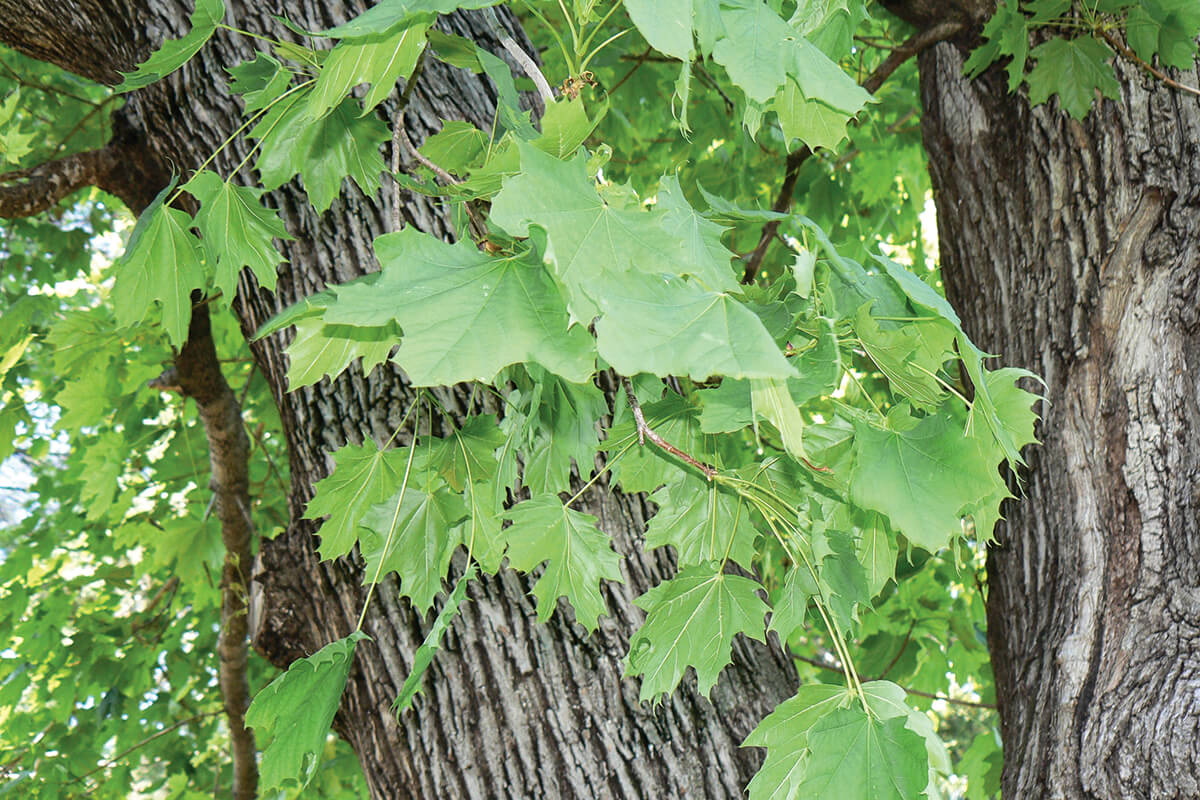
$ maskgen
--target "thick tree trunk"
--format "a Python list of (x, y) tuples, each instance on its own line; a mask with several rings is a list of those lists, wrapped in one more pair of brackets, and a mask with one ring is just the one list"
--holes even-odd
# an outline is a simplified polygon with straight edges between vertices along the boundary
[[(1132, 67), (1118, 64), (1121, 100), (1103, 102), (1080, 124), (1053, 105), (1031, 110), (1025, 97), (1010, 96), (996, 71), (970, 83), (961, 77), (965, 49), (945, 43), (921, 58), (925, 135), (938, 208), (941, 258), (948, 295), (983, 348), (1046, 377), (1048, 401), (1023, 500), (1011, 506), (989, 560), (989, 630), (1005, 747), (1004, 794), (1012, 798), (1180, 798), (1200, 796), (1200, 409), (1196, 368), (1200, 354), (1200, 100), (1164, 86)], [(1196, 85), (1195, 70), (1182, 79)]]
[[(358, 754), (375, 798), (735, 797), (740, 794), (761, 756), (738, 745), (763, 715), (793, 690), (795, 675), (780, 649), (740, 641), (710, 703), (696, 694), (692, 680), (657, 709), (637, 702), (637, 682), (623, 679), (620, 658), (642, 615), (630, 600), (673, 571), (666, 558), (641, 555), (639, 543), (648, 511), (644, 499), (597, 490), (582, 509), (597, 515), (625, 558), (624, 584), (606, 587), (612, 615), (588, 638), (561, 607), (548, 625), (536, 624), (527, 581), (507, 571), (478, 585), (425, 681), (425, 693), (398, 722), (389, 711), (427, 626), (386, 584), (367, 617), (366, 630), (374, 639), (359, 645), (345, 700), (334, 724)], [(275, 393), (290, 449), (292, 525), (286, 533), (262, 545), (253, 591), (260, 623), (255, 646), (281, 667), (352, 631), (363, 599), (360, 568), (350, 560), (319, 564), (311, 524), (300, 519), (314, 483), (329, 470), (328, 451), (348, 442), (388, 439), (411, 399), (398, 372), (382, 367), (366, 378), (357, 370), (293, 393), (286, 393), (286, 336), (277, 334), (253, 346), (255, 358)], [(162, 39), (184, 30), (190, 3), (90, 0), (74, 3), (0, 0), (0, 40), (93, 79), (114, 82)], [(277, 311), (331, 284), (377, 269), (369, 243), (386, 229), (390, 199), (366, 198), (350, 187), (325, 215), (316, 215), (294, 183), (270, 195), (297, 241), (288, 243), (276, 293), (263, 292), (245, 275), (234, 308), (249, 335)], [(196, 60), (166, 81), (134, 94), (120, 114), (120, 128), (130, 140), (130, 155), (187, 168), (197, 165), (240, 123), (239, 106), (224, 83), (224, 68), (254, 54), (249, 40), (220, 33)], [(475, 75), (429, 63), (412, 98), (403, 123), (416, 142), (437, 129), (441, 118), (474, 120), (486, 129), (495, 104), (490, 84)], [(287, 35), (269, 16), (282, 13), (313, 30), (353, 17), (362, 4), (230, 1), (226, 21), (245, 29)], [(449, 224), (426, 199), (403, 194), (401, 211), (409, 224), (448, 237)], [(486, 27), (472, 15), (457, 15), (444, 22), (453, 32), (487, 42)], [(214, 165), (225, 174), (247, 151), (239, 142)], [(463, 414), (466, 394), (446, 389), (444, 403)], [(395, 109), (395, 94), (382, 111)]]

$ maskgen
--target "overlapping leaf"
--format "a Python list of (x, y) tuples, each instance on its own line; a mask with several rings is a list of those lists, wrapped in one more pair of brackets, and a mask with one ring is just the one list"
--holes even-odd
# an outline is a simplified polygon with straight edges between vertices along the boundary
[(340, 43), (329, 54), (323, 63), (316, 84), (309, 96), (306, 114), (313, 119), (321, 118), (341, 103), (353, 87), (364, 83), (373, 85), (362, 101), (363, 113), (368, 112), (384, 100), (391, 92), (398, 80), (409, 78), (425, 45), (426, 24), (418, 24), (396, 29), (392, 33)]
[(235, 185), (230, 181), (223, 181), (213, 172), (205, 170), (196, 174), (183, 188), (194, 196), (202, 205), (196, 216), (196, 224), (202, 234), (204, 247), (214, 268), (214, 283), (229, 302), (236, 293), (238, 275), (244, 266), (250, 267), (261, 287), (273, 291), (276, 285), (275, 267), (283, 260), (273, 243), (273, 239), (292, 240), (276, 211), (261, 206), (260, 198), (264, 190)]
[(765, 635), (764, 619), (767, 607), (757, 594), (762, 586), (742, 576), (722, 574), (719, 562), (682, 569), (677, 576), (661, 583), (635, 600), (636, 604), (647, 611), (646, 621), (631, 639), (625, 674), (642, 677), (641, 700), (652, 700), (673, 692), (689, 666), (695, 670), (699, 691), (707, 697), (723, 669), (730, 662), (734, 635), (741, 633), (762, 642)]
[(599, 616), (608, 611), (598, 585), (601, 580), (622, 581), (619, 565), (620, 558), (611, 548), (609, 537), (595, 527), (596, 518), (568, 508), (554, 495), (542, 495), (520, 503), (504, 515), (514, 523), (506, 531), (509, 564), (515, 568), (530, 571), (545, 562), (545, 571), (534, 586), (539, 618), (544, 621), (553, 613), (559, 597), (565, 597), (574, 608), (576, 621), (590, 631), (595, 629)]
[(347, 554), (358, 539), (356, 527), (370, 507), (383, 502), (393, 495), (400, 485), (408, 462), (407, 452), (403, 450), (382, 450), (372, 441), (358, 446), (348, 445), (333, 452), (335, 466), (331, 474), (316, 484), (314, 497), (306, 506), (305, 519), (315, 519), (330, 515), (317, 531), (321, 538), (320, 551), (323, 561)]
[(416, 385), (442, 385), (468, 380), (491, 381), (502, 367), (522, 361), (534, 361), (569, 380), (581, 383), (594, 371), (591, 340), (582, 328), (568, 329), (567, 314), (552, 278), (541, 264), (519, 257), (493, 258), (462, 242), (452, 246), (412, 229), (377, 238), (376, 253), (384, 267), (381, 279), (372, 286), (349, 285), (336, 289), (337, 297), (324, 312), (325, 322), (346, 325), (379, 326), (395, 320), (403, 329), (403, 339), (393, 360), (402, 366)]

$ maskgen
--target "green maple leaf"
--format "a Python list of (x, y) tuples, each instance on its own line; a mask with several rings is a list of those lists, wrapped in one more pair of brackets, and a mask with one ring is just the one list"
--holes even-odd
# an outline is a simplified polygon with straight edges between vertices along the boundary
[(1129, 10), (1126, 27), (1130, 47), (1145, 61), (1152, 63), (1156, 55), (1162, 64), (1181, 69), (1194, 68), (1197, 50), (1196, 38), (1200, 31), (1200, 6), (1190, 0), (1141, 0)]
[(824, 716), (844, 705), (851, 699), (844, 687), (825, 684), (806, 684), (799, 687), (795, 695), (779, 704), (751, 733), (741, 745), (767, 748), (767, 755), (761, 767), (747, 787), (750, 800), (799, 800), (798, 790), (805, 777), (808, 733)]
[(145, 61), (139, 64), (133, 73), (124, 73), (124, 81), (113, 90), (118, 93), (128, 92), (145, 87), (173, 72), (194, 56), (212, 35), (225, 13), (225, 7), (222, 0), (196, 0), (195, 8), (189, 20), (191, 30), (180, 39), (168, 40)]
[(454, 492), (462, 492), (469, 484), (490, 482), (495, 476), (499, 465), (494, 457), (495, 451), (503, 446), (505, 438), (494, 414), (473, 416), (446, 437), (427, 440), (430, 451), (428, 463), (435, 466), (439, 475)]
[(924, 739), (929, 766), (934, 770), (947, 775), (951, 770), (951, 761), (946, 747), (937, 733), (929, 717), (906, 702), (907, 694), (902, 687), (890, 681), (876, 680), (862, 684), (863, 696), (872, 713), (881, 720), (900, 718), (905, 719), (905, 728)]
[(812, 150), (822, 147), (834, 150), (847, 135), (847, 125), (849, 118), (845, 113), (818, 100), (807, 98), (794, 80), (789, 79), (785, 85), (774, 97), (770, 107), (776, 111), (785, 137), (789, 143), (797, 138)]
[(282, 790), (289, 782), (305, 788), (315, 775), (321, 763), (332, 720), (340, 704), (357, 642), (368, 637), (359, 630), (327, 645), (311, 656), (293, 662), (286, 671), (257, 693), (246, 714), (246, 722), (262, 734), (272, 734), (272, 741), (263, 752), (260, 770), (260, 787), (262, 791)]
[(631, 639), (625, 675), (642, 677), (640, 700), (652, 700), (674, 691), (689, 666), (694, 668), (700, 693), (708, 697), (723, 668), (731, 662), (732, 640), (739, 632), (759, 641), (764, 640), (766, 605), (756, 593), (763, 587), (756, 582), (740, 576), (722, 574), (719, 561), (706, 565), (689, 567), (679, 572), (675, 578), (664, 581), (635, 600), (637, 605), (647, 611), (646, 621)]
[(389, 34), (339, 43), (328, 55), (322, 65), (318, 79), (310, 95), (305, 113), (311, 118), (319, 119), (340, 103), (356, 85), (365, 83), (373, 86), (362, 101), (363, 113), (369, 112), (390, 94), (397, 81), (410, 77), (426, 44), (425, 35), (428, 25), (417, 24), (410, 27), (398, 28)]
[(162, 323), (172, 344), (178, 348), (186, 340), (191, 314), (191, 294), (193, 290), (204, 288), (207, 278), (199, 240), (189, 232), (193, 219), (183, 211), (165, 206), (163, 201), (176, 185), (174, 179), (159, 194), (141, 216), (131, 235), (125, 252), (113, 267), (115, 278), (112, 294), (115, 315), (120, 326), (128, 326), (141, 322), (155, 300), (162, 305)]
[[(883, 256), (874, 256), (875, 260), (882, 265), (885, 271), (906, 295), (914, 307), (932, 312), (952, 326), (955, 332), (955, 342), (964, 368), (971, 380), (976, 393), (971, 405), (971, 420), (980, 416), (1012, 467), (1025, 464), (1014, 438), (1021, 424), (1021, 416), (1014, 422), (1002, 417), (991, 394), (983, 362), (988, 356), (976, 346), (966, 334), (957, 314), (947, 301), (930, 286), (903, 266)], [(937, 348), (937, 344), (925, 346), (927, 354)]]
[(361, 537), (360, 548), (365, 562), (364, 582), (371, 582), (375, 576), (394, 572), (400, 577), (400, 594), (411, 598), (413, 606), (421, 612), (427, 611), (440, 591), (454, 551), (461, 542), (461, 528), (457, 525), (469, 515), (461, 495), (450, 491), (439, 483), (431, 481), (422, 489), (404, 488), (385, 501), (368, 508), (359, 524), (370, 533)]
[(382, 450), (372, 441), (358, 446), (348, 445), (333, 452), (335, 467), (331, 473), (315, 485), (315, 494), (306, 507), (305, 519), (315, 519), (330, 515), (316, 532), (321, 538), (320, 551), (323, 561), (348, 554), (358, 538), (356, 526), (370, 507), (385, 501), (394, 494), (401, 483), (408, 463), (408, 452), (402, 449)]
[[(922, 338), (917, 334), (915, 325), (907, 325), (892, 329), (882, 329), (869, 312), (869, 304), (859, 309), (854, 321), (855, 331), (864, 350), (888, 379), (895, 393), (911, 401), (916, 406), (930, 410), (940, 405), (946, 393), (936, 376), (945, 357), (945, 350), (941, 349), (932, 358), (927, 355)], [(947, 346), (952, 340), (955, 332), (949, 326), (941, 325), (936, 329)]]
[(961, 516), (972, 511), (985, 499), (1008, 496), (990, 447), (985, 447), (974, 437), (965, 436), (961, 422), (944, 410), (915, 422), (901, 406), (889, 415), (890, 428), (882, 430), (863, 423), (856, 424), (854, 467), (850, 479), (851, 500), (860, 507), (881, 512), (913, 543), (934, 553), (962, 532)]
[(378, 148), (391, 138), (386, 126), (374, 116), (358, 117), (355, 112), (357, 106), (352, 100), (346, 99), (331, 113), (316, 122), (307, 115), (307, 91), (298, 91), (271, 107), (248, 135), (260, 140), (260, 151), (255, 165), (267, 190), (274, 190), (297, 174), (302, 174), (305, 189), (314, 207), (321, 212), (327, 210), (339, 192), (344, 178), (350, 176), (365, 194), (372, 194), (380, 187), (379, 176), (386, 169)]
[(233, 79), (229, 87), (233, 92), (242, 95), (244, 103), (244, 112), (248, 114), (264, 108), (283, 95), (290, 85), (293, 74), (277, 60), (268, 54), (259, 51), (254, 60), (242, 62), (227, 70)]
[(693, 0), (626, 0), (625, 7), (631, 20), (645, 39), (654, 49), (685, 62), (692, 62), (694, 53), (692, 28)]
[(823, 590), (825, 604), (831, 616), (845, 631), (853, 626), (856, 616), (856, 606), (861, 605), (869, 609), (872, 597), (866, 572), (847, 536), (839, 532), (834, 532), (825, 538), (831, 552), (823, 557), (819, 571), (820, 582)]
[(460, 9), (477, 9), (498, 4), (502, 0), (381, 0), (365, 12), (343, 24), (323, 31), (315, 35), (353, 40), (385, 35), (418, 22), (431, 22), (436, 15), (449, 14)]
[(750, 398), (750, 381), (726, 378), (715, 388), (698, 392), (702, 409), (699, 418), (701, 430), (708, 434), (724, 433), (737, 431), (753, 423), (754, 419)]
[(538, 389), (536, 396), (536, 434), (525, 449), (523, 482), (533, 494), (551, 493), (569, 490), (571, 462), (575, 462), (582, 476), (591, 472), (598, 439), (595, 423), (609, 411), (602, 393), (591, 384), (576, 384), (567, 382), (550, 375), (537, 377)]
[(801, 460), (807, 457), (803, 443), (803, 433), (806, 426), (795, 401), (788, 390), (788, 381), (772, 378), (752, 380), (750, 397), (754, 415), (770, 422), (779, 433), (785, 450), (795, 458)]
[(616, 275), (632, 268), (649, 273), (691, 273), (692, 265), (682, 262), (684, 243), (664, 230), (664, 211), (616, 207), (602, 199), (593, 180), (588, 175), (585, 156), (580, 155), (568, 161), (559, 161), (526, 142), (518, 142), (522, 172), (506, 179), (491, 208), (491, 220), (513, 236), (529, 236), (531, 224), (545, 230), (551, 246), (547, 256), (559, 280), (567, 289), (569, 309), (574, 320), (589, 322), (597, 311), (594, 301), (583, 292), (583, 282)]
[(725, 227), (696, 212), (684, 195), (677, 176), (671, 175), (660, 179), (656, 207), (666, 212), (663, 222), (664, 228), (673, 236), (681, 241), (683, 246), (682, 263), (691, 265), (691, 273), (710, 289), (723, 290), (737, 289), (737, 283), (730, 268), (730, 260), (733, 254), (722, 244), (721, 239), (725, 232)]
[(326, 376), (334, 378), (357, 359), (361, 359), (362, 374), (369, 375), (374, 368), (387, 359), (399, 340), (399, 331), (395, 325), (368, 327), (324, 324), (320, 319), (308, 318), (296, 321), (296, 337), (286, 349), (289, 359), (287, 378), (290, 391), (316, 383)]
[(1088, 35), (1073, 39), (1053, 38), (1037, 46), (1030, 52), (1037, 62), (1027, 77), (1030, 104), (1035, 106), (1047, 101), (1051, 95), (1057, 94), (1064, 109), (1075, 119), (1083, 119), (1093, 106), (1097, 89), (1105, 97), (1116, 100), (1120, 98), (1120, 86), (1108, 61), (1114, 54), (1107, 45)]
[(619, 567), (620, 557), (612, 550), (609, 537), (595, 527), (596, 518), (567, 508), (555, 495), (541, 495), (520, 503), (504, 515), (514, 523), (506, 530), (509, 564), (518, 569), (528, 572), (547, 561), (545, 571), (534, 586), (539, 620), (547, 620), (554, 611), (559, 597), (565, 597), (575, 609), (575, 619), (589, 631), (595, 630), (599, 616), (608, 611), (598, 585), (602, 579), (623, 583)]
[(182, 187), (202, 204), (196, 216), (196, 224), (203, 236), (203, 245), (214, 266), (214, 283), (229, 303), (236, 293), (238, 275), (244, 266), (250, 267), (260, 286), (273, 292), (276, 285), (276, 267), (283, 259), (273, 244), (273, 239), (292, 240), (276, 211), (262, 207), (259, 199), (263, 193), (262, 189), (235, 185), (206, 170), (198, 173)]
[(885, 798), (900, 800), (916, 800), (928, 785), (928, 762), (922, 737), (905, 728), (906, 719), (899, 717), (882, 720), (867, 714), (859, 705), (826, 713), (808, 732), (807, 741), (810, 754), (805, 767), (805, 781), (797, 788), (797, 796), (814, 800), (881, 800)]
[(890, 532), (883, 516), (877, 513), (866, 513), (865, 524), (860, 529), (860, 536), (857, 546), (857, 556), (865, 571), (869, 595), (873, 597), (881, 591), (890, 579), (894, 578), (898, 550), (894, 537)]
[(521, 256), (491, 258), (465, 242), (450, 245), (412, 228), (376, 238), (375, 249), (384, 270), (380, 279), (371, 286), (356, 284), (335, 288), (337, 299), (324, 311), (325, 322), (368, 326), (397, 321), (404, 331), (400, 348), (394, 358), (417, 386), (447, 385), (466, 380), (491, 381), (500, 369), (514, 363), (532, 360), (574, 382), (586, 380), (594, 370), (591, 339), (582, 328), (569, 328), (566, 311), (553, 280), (543, 265)]
[(759, 103), (766, 103), (786, 80), (792, 53), (787, 43), (797, 38), (794, 30), (766, 3), (756, 0), (734, 0), (721, 4), (720, 14), (725, 33), (712, 50), (713, 59), (725, 67), (731, 79), (753, 100)]
[(468, 122), (456, 120), (443, 121), (443, 127), (439, 132), (427, 138), (418, 150), (433, 162), (447, 171), (459, 175), (464, 174), (479, 163), (484, 158), (488, 141), (486, 134), (474, 125)]
[(758, 317), (730, 294), (706, 290), (694, 283), (667, 274), (655, 277), (628, 272), (587, 283), (588, 290), (603, 315), (596, 325), (598, 353), (621, 374), (689, 375), (697, 381), (716, 375), (738, 378), (785, 378), (796, 374)]
[(668, 545), (675, 547), (679, 566), (697, 565), (728, 558), (748, 569), (755, 555), (754, 541), (758, 534), (751, 523), (750, 510), (739, 497), (718, 490), (717, 484), (680, 472), (678, 479), (655, 492), (651, 499), (659, 505), (659, 510), (650, 521), (646, 533), (646, 549), (652, 549)]
[(786, 642), (794, 631), (803, 627), (810, 600), (815, 597), (820, 598), (821, 589), (806, 563), (798, 563), (790, 567), (773, 603), (773, 611), (768, 630), (777, 631), (782, 641)]

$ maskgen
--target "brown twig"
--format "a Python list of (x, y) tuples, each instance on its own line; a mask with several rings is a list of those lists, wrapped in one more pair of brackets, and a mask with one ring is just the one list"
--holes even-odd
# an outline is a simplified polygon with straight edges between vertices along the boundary
[(629, 404), (635, 419), (640, 445), (644, 445), (646, 440), (650, 441), (661, 449), (673, 455), (700, 470), (710, 482), (718, 474), (716, 469), (698, 460), (665, 440), (648, 426), (639, 402), (636, 398), (630, 379), (622, 375), (621, 380), (624, 387)]
[(401, 137), (404, 130), (404, 112), (420, 77), (423, 71), (426, 55), (426, 49), (421, 50), (413, 70), (406, 83), (394, 115), (391, 157), (391, 166), (393, 189), (392, 228), (393, 232), (399, 231), (404, 227), (400, 195), (402, 187), (396, 175), (400, 172), (400, 159)]
[[(651, 59), (651, 55), (654, 47), (648, 46), (645, 51), (636, 57), (634, 65), (618, 80), (616, 84), (609, 89), (607, 93), (612, 96), (646, 61)], [(622, 55), (622, 60), (626, 57)]]
[[(906, 61), (929, 47), (954, 35), (964, 28), (963, 22), (953, 21), (939, 24), (915, 34), (891, 52), (888, 56), (860, 85), (872, 94)], [(773, 212), (785, 213), (790, 209), (800, 169), (812, 153), (809, 147), (803, 146), (787, 154), (784, 181), (772, 207)], [(753, 283), (760, 269), (767, 250), (774, 238), (780, 224), (781, 219), (774, 219), (765, 223), (758, 244), (747, 259), (742, 280), (743, 285)]]
[(1122, 56), (1141, 67), (1168, 86), (1200, 97), (1200, 89), (1183, 84), (1171, 78), (1162, 71), (1141, 58), (1127, 46), (1106, 30), (1099, 31), (1106, 42), (1119, 52)]
[[(448, 185), (454, 185), (462, 182), (418, 151), (402, 125), (396, 125), (396, 135), (410, 157), (431, 171), (438, 178)], [(482, 218), (469, 200), (464, 200), (464, 205), (470, 221), (472, 229), (476, 234), (478, 240), (482, 240), (486, 235), (487, 227)]]
[(161, 737), (185, 725), (205, 719), (221, 713), (220, 709), (198, 714), (176, 722), (169, 726), (146, 737), (105, 761), (95, 768), (73, 779), (70, 784), (79, 782), (97, 773), (114, 765), (133, 752)]

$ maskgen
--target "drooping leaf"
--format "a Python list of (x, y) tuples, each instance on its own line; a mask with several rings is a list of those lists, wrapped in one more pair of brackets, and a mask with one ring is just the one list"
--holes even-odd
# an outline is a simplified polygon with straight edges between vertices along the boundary
[(658, 51), (688, 63), (693, 58), (693, 0), (627, 0), (625, 6), (631, 20), (648, 43)]
[(824, 684), (806, 684), (799, 687), (795, 695), (781, 703), (761, 722), (742, 744), (767, 748), (767, 754), (762, 766), (747, 787), (750, 800), (800, 800), (799, 787), (805, 777), (808, 733), (824, 716), (849, 702), (850, 696), (843, 687)]
[(487, 482), (495, 477), (498, 466), (492, 454), (504, 444), (504, 436), (493, 414), (473, 416), (444, 438), (433, 438), (426, 441), (430, 450), (429, 463), (437, 469), (439, 475), (454, 492), (462, 492), (469, 484)]
[(363, 113), (369, 112), (389, 95), (398, 80), (409, 78), (425, 45), (426, 24), (417, 24), (409, 27), (397, 28), (390, 34), (342, 42), (335, 46), (323, 63), (316, 84), (309, 95), (305, 114), (312, 119), (319, 119), (339, 105), (355, 86), (365, 83), (373, 86), (362, 101)]
[(413, 663), (397, 697), (392, 706), (392, 710), (398, 717), (411, 706), (414, 697), (420, 692), (422, 679), (440, 648), (442, 638), (452, 623), (466, 595), (467, 588), (476, 575), (475, 567), (472, 563), (458, 581), (439, 612), (425, 639), (414, 654)]
[(173, 180), (142, 214), (130, 237), (125, 253), (113, 266), (115, 280), (112, 293), (117, 321), (122, 327), (142, 322), (155, 300), (161, 303), (163, 325), (171, 343), (178, 348), (185, 342), (191, 314), (191, 292), (204, 287), (207, 275), (203, 262), (200, 241), (189, 232), (193, 219), (185, 212), (164, 205), (164, 199), (175, 189)]
[(509, 564), (516, 568), (529, 572), (546, 561), (545, 571), (534, 586), (539, 619), (545, 621), (553, 613), (559, 597), (565, 597), (574, 608), (576, 621), (589, 631), (595, 630), (599, 616), (608, 610), (598, 585), (601, 580), (623, 582), (619, 566), (620, 557), (612, 550), (609, 537), (595, 527), (596, 518), (568, 508), (554, 495), (541, 495), (520, 503), (504, 515), (514, 523), (506, 530)]
[(543, 266), (525, 257), (491, 257), (462, 242), (452, 246), (411, 228), (375, 239), (376, 254), (384, 267), (381, 279), (370, 287), (358, 283), (336, 288), (336, 299), (324, 312), (326, 322), (348, 325), (377, 326), (395, 320), (403, 329), (403, 340), (393, 360), (404, 368), (415, 385), (445, 385), (467, 380), (491, 381), (502, 367), (522, 361), (534, 361), (569, 380), (582, 383), (594, 370), (591, 339), (581, 328), (568, 329), (567, 314), (552, 278)]
[(203, 245), (214, 266), (214, 283), (229, 302), (236, 293), (238, 275), (244, 266), (250, 267), (260, 285), (271, 292), (276, 286), (275, 268), (283, 260), (273, 243), (273, 239), (292, 240), (276, 211), (262, 207), (259, 199), (264, 190), (235, 185), (229, 181), (223, 181), (213, 172), (205, 170), (196, 174), (182, 187), (200, 201), (201, 207), (196, 216), (196, 224), (203, 237)]
[(655, 492), (652, 499), (661, 506), (647, 527), (645, 547), (649, 549), (670, 545), (675, 548), (678, 564), (683, 567), (730, 559), (747, 568), (752, 564), (756, 534), (750, 520), (750, 510), (739, 497), (720, 491), (715, 483), (702, 480), (686, 473), (680, 473), (679, 479)]
[(469, 515), (462, 496), (430, 480), (420, 489), (409, 487), (396, 491), (390, 498), (367, 509), (358, 524), (368, 532), (361, 537), (360, 547), (365, 564), (364, 583), (394, 571), (400, 579), (400, 594), (410, 598), (414, 607), (422, 612), (427, 611), (442, 588), (454, 550), (461, 542), (461, 529), (457, 525)]
[(995, 460), (989, 460), (990, 448), (982, 447), (976, 438), (965, 436), (962, 424), (944, 411), (914, 422), (901, 407), (889, 415), (890, 429), (880, 429), (861, 423), (856, 425), (854, 469), (850, 481), (851, 499), (861, 507), (881, 512), (913, 543), (933, 552), (949, 544), (951, 538), (962, 533), (961, 515), (969, 512), (985, 499), (994, 498), (995, 505), (1007, 494)]
[(760, 641), (764, 638), (766, 605), (757, 594), (761, 585), (741, 576), (722, 574), (719, 562), (682, 569), (675, 578), (664, 581), (635, 600), (636, 604), (647, 611), (646, 621), (631, 639), (625, 675), (642, 677), (641, 700), (652, 700), (673, 692), (689, 666), (695, 670), (699, 692), (708, 697), (721, 671), (731, 660), (732, 642), (735, 635), (741, 633)]
[(212, 35), (225, 13), (223, 0), (196, 0), (194, 11), (189, 19), (190, 31), (179, 39), (168, 40), (145, 61), (140, 63), (133, 72), (125, 73), (123, 82), (114, 90), (118, 93), (128, 92), (145, 87), (170, 74), (180, 67), (199, 51)]
[(255, 165), (267, 190), (274, 190), (297, 174), (302, 176), (305, 189), (314, 207), (321, 212), (326, 211), (340, 191), (344, 177), (350, 176), (363, 192), (370, 195), (380, 187), (379, 176), (386, 169), (378, 148), (391, 137), (382, 121), (373, 116), (359, 117), (355, 112), (357, 106), (352, 100), (346, 99), (331, 113), (316, 122), (306, 114), (308, 90), (296, 92), (274, 105), (250, 132), (250, 136), (260, 140), (260, 150)]
[(620, 374), (690, 375), (695, 381), (718, 375), (737, 378), (785, 378), (796, 374), (757, 316), (729, 294), (706, 290), (689, 281), (667, 275), (652, 277), (631, 271), (584, 284), (603, 316), (596, 324), (598, 351)]
[(878, 800), (885, 798), (900, 800), (916, 800), (928, 784), (928, 769), (924, 743), (920, 737), (905, 727), (906, 718), (897, 717), (881, 720), (869, 715), (858, 705), (826, 713), (809, 731), (807, 739), (810, 753), (805, 770), (805, 779), (798, 789), (797, 796), (817, 800)]
[(295, 786), (303, 789), (311, 781), (320, 765), (333, 718), (340, 704), (357, 642), (370, 637), (356, 630), (348, 636), (327, 645), (311, 656), (294, 661), (288, 669), (257, 694), (246, 713), (246, 722), (262, 734), (272, 734), (272, 741), (263, 752), (260, 768), (260, 791), (269, 791)]
[(286, 349), (289, 359), (287, 378), (290, 391), (316, 383), (326, 377), (334, 378), (360, 357), (363, 375), (369, 375), (374, 368), (385, 361), (399, 340), (399, 332), (395, 325), (372, 327), (324, 324), (320, 319), (307, 318), (296, 321), (296, 337)]
[(321, 32), (316, 35), (340, 38), (344, 40), (356, 40), (385, 35), (419, 21), (431, 21), (437, 14), (448, 14), (459, 9), (476, 9), (498, 4), (502, 0), (381, 0), (366, 11), (345, 23)]
[(320, 551), (323, 561), (348, 554), (358, 538), (356, 527), (369, 508), (383, 502), (393, 495), (400, 485), (408, 462), (408, 454), (402, 450), (381, 450), (372, 440), (359, 446), (348, 445), (333, 452), (334, 470), (315, 485), (314, 497), (306, 506), (305, 519), (315, 519), (330, 515), (316, 532), (321, 538)]

